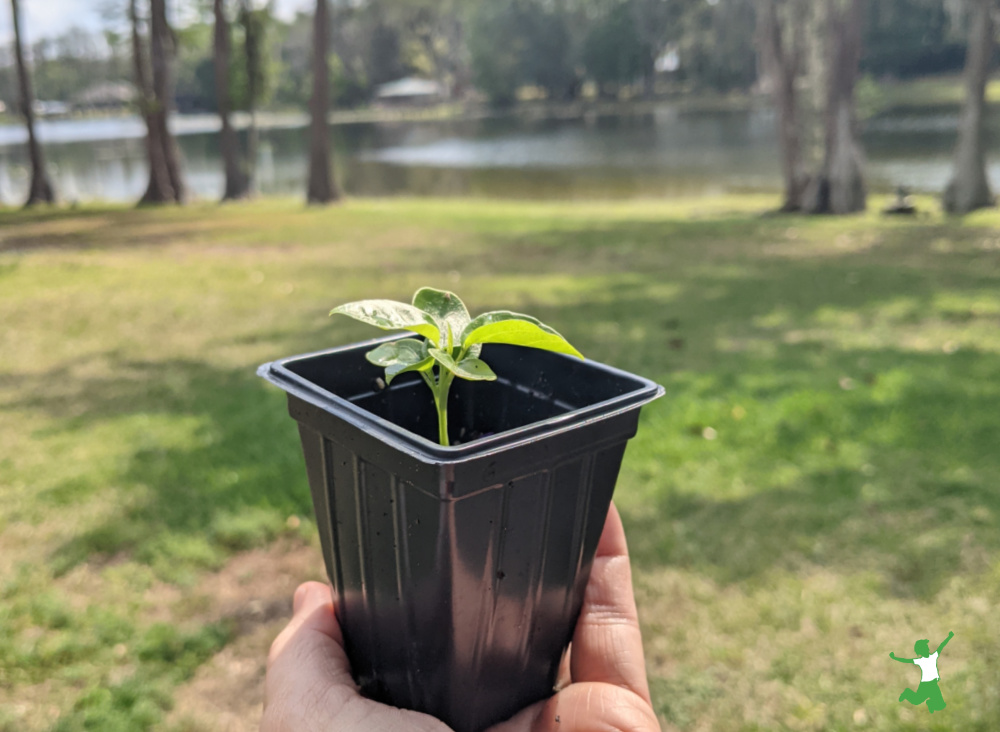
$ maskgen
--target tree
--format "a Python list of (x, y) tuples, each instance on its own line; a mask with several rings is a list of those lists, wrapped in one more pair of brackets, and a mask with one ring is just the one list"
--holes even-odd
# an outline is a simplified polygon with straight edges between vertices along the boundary
[(589, 77), (595, 81), (603, 92), (616, 91), (618, 87), (632, 83), (642, 78), (646, 71), (651, 52), (643, 40), (636, 25), (635, 18), (628, 4), (618, 2), (598, 22), (593, 23), (583, 42), (583, 63)]
[(281, 28), (281, 35), (277, 53), (283, 72), (276, 84), (275, 99), (278, 104), (287, 107), (308, 108), (311, 89), (311, 57), (312, 15), (304, 12), (298, 12), (291, 23)]
[(215, 21), (214, 44), (215, 91), (218, 111), (222, 126), (220, 140), (220, 146), (224, 164), (225, 176), (225, 187), (222, 201), (244, 198), (249, 194), (249, 181), (243, 166), (239, 139), (230, 119), (230, 81), (229, 68), (231, 59), (228, 21), (226, 17), (224, 0), (214, 0), (214, 17)]
[(717, 0), (713, 3), (702, 1), (688, 5), (680, 20), (681, 32), (678, 42), (682, 76), (691, 86), (725, 92), (735, 89), (747, 89), (755, 82), (757, 70), (754, 61), (753, 34), (746, 31), (754, 25), (754, 10), (752, 0)]
[(803, 208), (806, 212), (842, 214), (865, 210), (867, 193), (863, 173), (863, 157), (857, 137), (856, 107), (854, 94), (862, 48), (861, 43), (866, 0), (826, 0), (820, 5), (817, 0), (813, 7), (818, 11), (814, 27), (821, 41), (816, 45), (823, 53), (813, 72), (814, 93), (819, 103), (822, 126), (822, 160), (817, 173), (812, 177), (804, 194)]
[(685, 4), (676, 0), (630, 0), (630, 5), (637, 30), (647, 55), (643, 71), (644, 95), (650, 99), (655, 92), (656, 60), (669, 42), (678, 40), (678, 33), (676, 29), (680, 27), (680, 20)]
[(508, 0), (504, 2), (481, 3), (474, 9), (468, 40), (474, 81), (477, 87), (488, 96), (494, 105), (501, 106), (512, 104), (521, 85), (532, 85), (543, 88), (550, 99), (565, 100), (575, 98), (582, 80), (577, 73), (576, 53), (567, 14), (560, 4), (545, 3), (538, 0)]
[(778, 138), (782, 161), (782, 173), (784, 184), (782, 211), (791, 212), (800, 210), (807, 177), (803, 168), (799, 102), (797, 90), (799, 79), (803, 72), (806, 57), (805, 38), (805, 26), (809, 9), (806, 0), (757, 0), (757, 42), (766, 84), (771, 87), (776, 107)]
[(85, 89), (101, 82), (115, 82), (121, 79), (117, 62), (118, 48), (110, 45), (115, 39), (104, 40), (99, 34), (72, 26), (57, 36), (39, 39), (29, 46), (32, 65), (31, 79), (36, 98), (68, 101)]
[(473, 81), (477, 88), (484, 93), (495, 106), (507, 106), (515, 101), (518, 88), (525, 82), (522, 75), (521, 52), (524, 38), (520, 37), (516, 6), (510, 2), (481, 2), (473, 14), (468, 41), (470, 50)]
[(397, 0), (399, 8), (406, 10), (405, 26), (409, 28), (430, 67), (430, 73), (453, 94), (460, 94), (471, 83), (471, 72), (468, 66), (465, 21), (473, 6), (479, 4), (477, 0)]
[(247, 167), (250, 189), (255, 185), (257, 153), (259, 142), (259, 130), (257, 122), (257, 110), (266, 84), (270, 81), (268, 77), (267, 50), (268, 30), (271, 19), (269, 7), (262, 10), (254, 9), (251, 0), (240, 0), (240, 23), (243, 29), (245, 73), (244, 107), (249, 114), (250, 120), (247, 136)]
[(141, 21), (138, 11), (137, 0), (130, 0), (129, 9), (130, 16), (134, 72), (138, 98), (138, 105), (147, 129), (145, 144), (148, 164), (150, 169), (150, 179), (142, 199), (141, 203), (166, 202), (173, 200), (174, 196), (159, 134), (159, 128), (154, 117), (156, 103), (145, 45), (142, 40)]
[[(451, 93), (459, 95), (470, 86), (469, 60), (471, 47), (466, 41), (473, 6), (489, 5), (476, 0), (332, 0), (328, 11), (331, 18), (329, 43), (330, 57), (331, 102), (334, 107), (351, 106), (366, 102), (379, 84), (410, 75), (436, 79)], [(274, 0), (254, 13), (267, 20), (270, 39), (265, 45), (269, 53), (263, 66), (274, 79), (274, 98), (283, 106), (307, 106), (311, 97), (313, 12), (300, 12), (287, 24), (267, 14)], [(245, 75), (238, 66), (234, 71), (234, 101), (241, 98)], [(266, 90), (262, 93), (261, 106), (266, 103)], [(271, 70), (280, 66), (280, 77)], [(233, 109), (242, 108), (238, 102)]]
[(376, 0), (369, 3), (368, 10), (372, 21), (368, 38), (369, 51), (366, 60), (367, 72), (369, 83), (376, 86), (396, 80), (405, 75), (410, 71), (405, 61), (401, 29), (387, 19), (386, 3)]
[(330, 104), (329, 60), (329, 17), (327, 0), (317, 0), (313, 26), (313, 89), (311, 101), (310, 154), (307, 199), (310, 204), (327, 204), (339, 199), (339, 192), (332, 175), (331, 164), (331, 152), (328, 119)]
[(943, 204), (946, 211), (959, 214), (995, 205), (986, 172), (984, 139), (985, 89), (992, 63), (995, 47), (995, 28), (993, 18), (994, 0), (971, 0), (973, 13), (969, 27), (969, 42), (965, 70), (966, 95), (959, 127), (959, 136), (955, 151), (953, 175), (944, 192)]
[(139, 205), (176, 202), (183, 203), (185, 193), (175, 140), (168, 127), (168, 120), (173, 98), (171, 60), (174, 50), (172, 33), (167, 22), (165, 0), (151, 0), (149, 22), (150, 50), (148, 63), (140, 28), (137, 0), (130, 0), (133, 52), (136, 80), (140, 98), (140, 106), (147, 128), (146, 148), (150, 171), (150, 181)]
[(173, 85), (172, 62), (176, 54), (175, 37), (168, 23), (166, 8), (166, 0), (151, 0), (150, 40), (153, 89), (157, 104), (155, 114), (160, 131), (160, 141), (163, 147), (165, 161), (175, 201), (182, 204), (185, 198), (185, 188), (180, 170), (179, 155), (175, 140), (168, 126), (169, 115), (173, 107)]
[[(207, 20), (197, 17), (182, 27), (171, 29), (176, 50), (172, 58), (172, 84), (175, 109), (184, 113), (211, 113), (217, 109), (214, 57), (214, 0), (209, 0)], [(230, 101), (235, 109), (233, 89), (235, 85), (231, 83)], [(230, 76), (232, 80), (236, 69), (231, 67)]]
[(519, 23), (525, 44), (521, 54), (522, 75), (527, 83), (544, 88), (549, 99), (568, 100), (575, 98), (582, 80), (578, 76), (572, 53), (572, 41), (566, 15), (557, 8), (546, 7), (541, 3), (534, 1), (522, 5)]
[(878, 76), (890, 75), (898, 79), (961, 70), (966, 50), (964, 24), (954, 17), (954, 0), (879, 0), (868, 4), (864, 45), (865, 49), (861, 64), (862, 71)]
[(20, 94), (21, 108), (28, 134), (28, 144), (31, 167), (31, 180), (28, 197), (25, 206), (30, 207), (40, 203), (54, 203), (55, 198), (53, 189), (46, 170), (42, 150), (35, 133), (34, 98), (30, 75), (24, 58), (20, 20), (19, 0), (11, 0), (14, 32), (14, 46)]

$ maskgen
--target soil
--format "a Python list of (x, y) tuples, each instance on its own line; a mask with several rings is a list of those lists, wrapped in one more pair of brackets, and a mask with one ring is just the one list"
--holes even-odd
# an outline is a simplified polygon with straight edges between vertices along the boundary
[(188, 732), (257, 732), (263, 705), (263, 684), (269, 645), (291, 617), (293, 591), (303, 581), (325, 579), (319, 548), (296, 542), (279, 542), (265, 550), (254, 550), (237, 555), (221, 570), (205, 578), (184, 602), (197, 604), (202, 608), (198, 615), (205, 623), (228, 618), (236, 623), (236, 637), (223, 650), (199, 669), (193, 679), (175, 691), (175, 706), (169, 717), (167, 727)]

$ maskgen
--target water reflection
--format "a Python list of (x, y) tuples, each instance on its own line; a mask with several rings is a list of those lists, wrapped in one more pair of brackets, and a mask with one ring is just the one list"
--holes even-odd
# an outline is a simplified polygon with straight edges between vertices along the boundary
[[(567, 120), (532, 120), (500, 118), (471, 121), (349, 124), (331, 128), (342, 189), (355, 196), (418, 195), (577, 198), (678, 195), (733, 190), (775, 190), (780, 182), (773, 114), (767, 110), (686, 113), (664, 104), (648, 115), (612, 117), (589, 116)], [(60, 197), (68, 201), (133, 201), (141, 197), (148, 175), (144, 158), (142, 121), (135, 118), (45, 122), (39, 131)], [(958, 115), (931, 111), (879, 118), (867, 124), (864, 139), (872, 188), (887, 189), (902, 184), (917, 190), (940, 191), (948, 178)], [(302, 195), (307, 171), (307, 133), (302, 116), (291, 116), (262, 132), (257, 164), (259, 189), (266, 194)], [(218, 122), (212, 116), (174, 119), (187, 182), (194, 197), (213, 199), (222, 195), (223, 181), (217, 141)], [(11, 204), (25, 197), (29, 179), (21, 127), (0, 127), (0, 199)], [(992, 178), (1000, 180), (1000, 162), (989, 167)]]

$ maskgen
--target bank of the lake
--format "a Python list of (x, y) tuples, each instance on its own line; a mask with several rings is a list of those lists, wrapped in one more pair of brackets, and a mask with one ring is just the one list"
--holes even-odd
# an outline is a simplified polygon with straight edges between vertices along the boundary
[[(596, 100), (560, 105), (535, 101), (507, 110), (452, 105), (423, 109), (370, 109), (336, 112), (330, 118), (337, 174), (342, 189), (352, 196), (419, 196), (490, 197), (527, 200), (618, 199), (777, 191), (781, 186), (774, 114), (763, 97), (681, 95), (652, 101), (605, 102)], [(901, 185), (917, 191), (940, 193), (950, 176), (962, 87), (954, 76), (897, 83), (865, 81), (859, 86), (860, 103), (867, 116), (862, 133), (870, 188), (886, 193)], [(135, 202), (145, 188), (147, 176), (141, 120), (133, 117), (44, 121), (39, 127), (52, 177), (62, 200), (73, 203), (98, 201)], [(302, 196), (307, 169), (306, 115), (299, 113), (270, 113), (260, 115), (262, 130), (256, 165), (259, 191), (266, 195)], [(223, 182), (215, 115), (175, 118), (188, 188), (194, 197), (212, 201), (221, 195)], [(12, 204), (23, 200), (29, 177), (20, 126), (0, 128), (0, 200)], [(991, 114), (989, 160), (1000, 161), (1000, 117)], [(989, 172), (994, 181), (1000, 181), (1000, 162), (991, 162)], [(1000, 100), (1000, 87), (992, 83), (988, 98)]]

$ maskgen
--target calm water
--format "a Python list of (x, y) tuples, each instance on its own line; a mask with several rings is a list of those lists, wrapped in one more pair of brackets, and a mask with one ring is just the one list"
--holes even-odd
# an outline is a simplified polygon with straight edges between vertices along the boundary
[[(766, 110), (731, 112), (682, 112), (665, 104), (649, 115), (538, 121), (504, 119), (452, 122), (342, 124), (331, 129), (336, 151), (338, 176), (346, 192), (357, 196), (420, 195), (572, 198), (649, 196), (777, 189), (780, 184), (773, 114)], [(70, 201), (132, 201), (144, 192), (147, 176), (143, 150), (144, 128), (139, 118), (44, 122), (38, 129), (60, 198)], [(923, 191), (939, 191), (947, 182), (958, 114), (937, 113), (888, 116), (868, 123), (864, 133), (870, 183), (874, 189), (889, 189), (900, 184)], [(262, 132), (258, 159), (259, 187), (263, 193), (302, 194), (307, 166), (307, 140), (303, 117), (291, 117)], [(188, 184), (195, 196), (212, 199), (221, 195), (223, 183), (217, 144), (217, 120), (210, 116), (175, 119)], [(22, 127), (0, 127), (0, 201), (16, 203), (25, 195), (28, 179)], [(1000, 160), (989, 169), (994, 181), (1000, 181)]]

